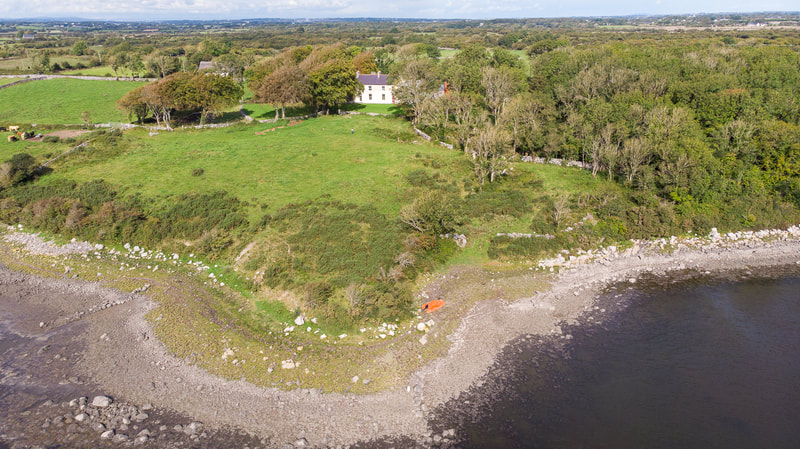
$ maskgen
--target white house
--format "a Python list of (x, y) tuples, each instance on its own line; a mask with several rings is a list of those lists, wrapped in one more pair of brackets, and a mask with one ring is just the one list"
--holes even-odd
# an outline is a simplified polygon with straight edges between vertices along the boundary
[(353, 100), (357, 103), (372, 104), (394, 104), (394, 99), (392, 90), (394, 86), (388, 83), (388, 75), (379, 73), (361, 74), (357, 72), (357, 78), (364, 86), (364, 91)]

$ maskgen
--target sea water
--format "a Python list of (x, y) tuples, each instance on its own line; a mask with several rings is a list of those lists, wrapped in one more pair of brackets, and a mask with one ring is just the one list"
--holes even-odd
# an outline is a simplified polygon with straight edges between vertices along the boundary
[[(437, 428), (457, 427), (461, 440), (457, 447), (477, 448), (800, 448), (800, 276), (792, 270), (778, 278), (718, 279), (702, 276), (678, 280), (662, 279), (611, 289), (596, 303), (610, 311), (583, 318), (580, 325), (567, 326), (565, 331), (571, 338), (523, 338), (508, 347), (494, 369), (507, 374), (487, 377), (485, 390), (475, 388), (438, 410)], [(493, 390), (492, 398), (481, 397)]]

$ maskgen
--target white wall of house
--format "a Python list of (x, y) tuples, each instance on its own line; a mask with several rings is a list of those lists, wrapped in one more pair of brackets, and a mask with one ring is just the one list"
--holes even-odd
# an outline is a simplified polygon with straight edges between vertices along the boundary
[(392, 92), (393, 85), (365, 85), (362, 93), (354, 99), (356, 103), (373, 104), (393, 104), (394, 100)]

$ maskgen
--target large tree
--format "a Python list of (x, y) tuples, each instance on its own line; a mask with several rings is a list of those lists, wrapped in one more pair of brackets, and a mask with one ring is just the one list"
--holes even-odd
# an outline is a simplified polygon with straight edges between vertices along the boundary
[(173, 110), (190, 111), (200, 111), (202, 123), (209, 114), (218, 112), (237, 103), (242, 94), (242, 88), (231, 78), (219, 75), (198, 73), (178, 72), (160, 80), (138, 88), (128, 93), (117, 103), (120, 108), (127, 111), (131, 116), (135, 115), (141, 121), (149, 112), (156, 120), (158, 125), (170, 126), (171, 114)]
[(323, 107), (326, 111), (331, 108), (338, 108), (338, 106), (351, 100), (360, 92), (363, 90), (363, 86), (357, 79), (355, 69), (351, 63), (344, 59), (333, 59), (324, 64), (312, 72), (309, 77), (311, 88), (312, 97), (316, 104)]
[(428, 59), (414, 59), (407, 63), (399, 75), (400, 79), (393, 90), (395, 97), (399, 103), (409, 106), (412, 110), (414, 123), (418, 122), (425, 104), (425, 99), (431, 97), (438, 87), (436, 72), (436, 68), (433, 62)]
[(471, 145), (473, 170), (479, 183), (481, 190), (487, 179), (490, 182), (494, 182), (497, 176), (502, 173), (508, 167), (509, 159), (513, 154), (510, 143), (510, 138), (506, 129), (496, 125), (489, 125), (481, 130), (477, 135), (473, 136)]
[(292, 64), (288, 64), (279, 68), (263, 80), (257, 87), (255, 91), (255, 97), (257, 101), (275, 105), (275, 116), (276, 120), (280, 109), (283, 118), (285, 118), (285, 106), (288, 104), (298, 103), (306, 101), (310, 98), (311, 88), (308, 79), (306, 75), (299, 66)]

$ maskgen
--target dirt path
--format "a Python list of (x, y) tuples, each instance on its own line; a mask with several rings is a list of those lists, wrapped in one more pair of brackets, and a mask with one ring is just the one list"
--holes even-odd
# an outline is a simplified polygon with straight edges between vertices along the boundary
[[(563, 339), (560, 326), (596, 306), (596, 293), (609, 282), (633, 282), (642, 273), (659, 275), (677, 270), (719, 271), (735, 269), (793, 265), (800, 271), (800, 240), (786, 233), (781, 239), (768, 241), (749, 239), (724, 245), (714, 244), (695, 249), (680, 247), (670, 254), (659, 253), (656, 245), (620, 252), (611, 252), (593, 262), (563, 271), (549, 291), (517, 300), (488, 299), (473, 306), (450, 338), (452, 345), (446, 356), (424, 367), (395, 389), (372, 395), (324, 393), (311, 389), (286, 391), (218, 378), (168, 353), (143, 316), (155, 306), (145, 294), (122, 293), (99, 285), (67, 278), (50, 279), (19, 273), (0, 265), (0, 315), (5, 333), (28, 343), (27, 355), (5, 347), (1, 391), (12, 396), (26, 394), (25, 407), (16, 407), (0, 420), (0, 444), (27, 444), (51, 437), (56, 441), (100, 441), (98, 432), (83, 431), (89, 424), (72, 423), (62, 430), (42, 430), (43, 419), (55, 419), (48, 407), (72, 410), (62, 402), (73, 396), (109, 395), (121, 404), (150, 409), (160, 425), (145, 419), (137, 430), (119, 425), (113, 430), (132, 441), (145, 425), (154, 435), (139, 445), (161, 447), (191, 442), (202, 447), (224, 447), (224, 437), (250, 438), (250, 446), (281, 447), (340, 447), (362, 441), (402, 436), (423, 446), (451, 446), (458, 438), (449, 428), (435, 435), (430, 428), (431, 412), (469, 388), (485, 376), (505, 344), (524, 334), (550, 335)], [(427, 289), (444, 299), (467, 293), (474, 286), (459, 282), (458, 269), (432, 282)], [(191, 287), (178, 281), (170, 285), (171, 294), (193, 298)], [(50, 341), (58, 341), (45, 351), (44, 362), (29, 363), (36, 345), (43, 347)], [(185, 429), (192, 422), (202, 422), (204, 433), (171, 430), (175, 421)], [(530, 281), (526, 274), (492, 281), (502, 290), (505, 283)], [(54, 402), (39, 414), (45, 398)], [(91, 425), (102, 417), (87, 419)], [(28, 384), (17, 382), (28, 377)]]

